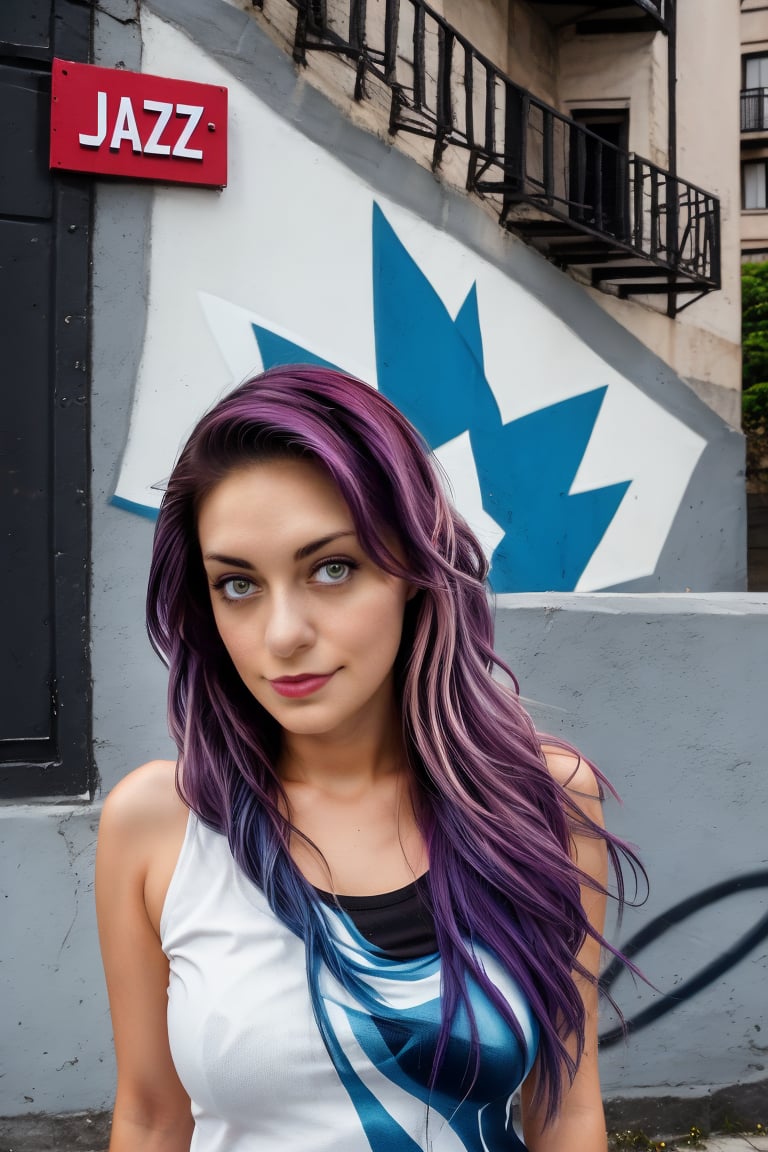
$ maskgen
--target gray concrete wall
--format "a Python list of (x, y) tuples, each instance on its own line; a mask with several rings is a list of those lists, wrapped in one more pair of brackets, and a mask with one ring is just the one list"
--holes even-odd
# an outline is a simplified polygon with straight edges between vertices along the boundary
[[(662, 1004), (666, 1015), (602, 1052), (605, 1095), (621, 1099), (666, 1097), (694, 1104), (693, 1116), (701, 1119), (702, 1100), (719, 1089), (747, 1086), (764, 1093), (768, 1061), (765, 1013), (768, 855), (765, 835), (766, 755), (760, 720), (765, 709), (765, 666), (768, 649), (768, 597), (746, 596), (525, 596), (502, 599), (497, 611), (499, 647), (520, 676), (523, 693), (541, 728), (576, 743), (603, 768), (622, 796), (622, 807), (609, 800), (605, 810), (610, 828), (637, 844), (650, 878), (650, 895), (644, 907), (628, 911), (617, 939), (619, 944), (662, 915), (669, 924), (635, 959), (659, 992), (622, 976), (612, 990), (630, 1021), (650, 1004)], [(4, 1064), (0, 1081), (0, 1115), (99, 1109), (109, 1106), (113, 1087), (113, 1063), (92, 906), (92, 867), (98, 805), (0, 808), (0, 866), (5, 917), (0, 947), (3, 1003), (14, 1006), (3, 1038)], [(129, 598), (118, 635), (102, 620), (101, 655), (95, 669), (101, 685), (96, 729), (103, 768), (115, 778), (147, 756), (166, 751), (161, 680), (142, 641), (140, 596)], [(117, 598), (143, 583), (150, 529), (146, 524), (123, 557)], [(683, 985), (718, 961), (723, 969), (703, 988), (690, 994)], [(726, 954), (762, 921), (762, 933), (734, 964)], [(719, 887), (727, 891), (689, 916), (679, 906)], [(614, 1022), (606, 1012), (601, 1031), (610, 1032)], [(108, 562), (95, 570), (107, 580)], [(757, 877), (759, 887), (738, 889)]]
[[(0, 885), (3, 917), (0, 938), (0, 1000), (3, 1024), (0, 1043), (0, 1116), (102, 1109), (110, 1103), (114, 1088), (114, 1064), (108, 1008), (99, 958), (93, 902), (93, 865), (100, 796), (130, 769), (152, 757), (172, 753), (165, 726), (164, 671), (148, 649), (143, 622), (143, 605), (153, 526), (121, 513), (109, 503), (126, 434), (143, 327), (146, 292), (146, 218), (151, 189), (106, 183), (98, 184), (93, 246), (92, 427), (92, 526), (91, 638), (94, 758), (102, 785), (95, 803), (0, 804)], [(95, 16), (95, 59), (106, 66), (141, 69), (138, 5), (128, 0), (111, 0)]]
[[(518, 673), (538, 726), (578, 745), (608, 775), (624, 802), (605, 805), (609, 827), (638, 846), (650, 880), (650, 895), (642, 908), (628, 911), (617, 939), (625, 941), (662, 916), (657, 937), (638, 952), (635, 960), (659, 991), (622, 977), (612, 989), (630, 1022), (652, 1003), (667, 1010), (663, 1016), (602, 1053), (603, 1083), (607, 1097), (664, 1094), (695, 1097), (719, 1086), (768, 1082), (768, 1044), (765, 1033), (768, 920), (768, 855), (765, 832), (767, 758), (761, 730), (768, 645), (768, 596), (517, 597), (500, 599), (497, 640)], [(755, 928), (756, 938), (740, 960), (727, 956)], [(723, 969), (699, 991), (693, 982), (708, 968)], [(604, 1035), (613, 1026), (608, 1014), (601, 1029)]]

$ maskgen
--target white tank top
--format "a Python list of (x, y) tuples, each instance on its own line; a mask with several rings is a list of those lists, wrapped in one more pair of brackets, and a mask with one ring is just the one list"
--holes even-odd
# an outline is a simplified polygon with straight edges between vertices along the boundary
[(261, 891), (249, 881), (234, 862), (226, 838), (210, 830), (192, 814), (161, 916), (161, 943), (170, 963), (168, 1026), (172, 1056), (180, 1078), (191, 1099), (195, 1125), (191, 1152), (366, 1152), (507, 1152), (525, 1147), (511, 1129), (511, 1097), (533, 1064), (539, 1031), (524, 997), (490, 953), (480, 950), (485, 969), (513, 1009), (526, 1038), (527, 1054), (487, 998), (473, 984), (471, 994), (482, 1046), (478, 1077), (466, 1099), (452, 1086), (461, 1083), (467, 1066), (468, 1026), (459, 1011), (437, 1088), (430, 1091), (427, 1085), (440, 1018), (440, 956), (395, 961), (382, 957), (362, 938), (344, 913), (323, 905), (334, 939), (366, 966), (365, 978), (381, 1004), (381, 1011), (369, 1012), (350, 996), (325, 969), (320, 975), (320, 988), (333, 1034), (334, 1060), (330, 1056), (315, 1022), (307, 980), (304, 944), (273, 913)]

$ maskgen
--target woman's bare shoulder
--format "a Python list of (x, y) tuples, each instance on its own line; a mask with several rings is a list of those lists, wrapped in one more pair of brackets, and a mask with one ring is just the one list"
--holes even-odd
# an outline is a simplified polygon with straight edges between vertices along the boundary
[(541, 748), (547, 767), (554, 780), (569, 791), (597, 799), (601, 797), (600, 785), (591, 765), (575, 751), (555, 745), (543, 742)]
[(188, 810), (178, 793), (176, 786), (176, 763), (168, 760), (155, 760), (145, 764), (126, 775), (110, 792), (104, 802), (102, 818), (102, 830), (109, 830), (118, 835), (125, 834), (145, 839), (179, 826), (186, 820)]
[(188, 809), (176, 791), (175, 762), (157, 760), (144, 765), (124, 777), (111, 791), (104, 802), (99, 831), (97, 858), (97, 896), (101, 893), (102, 910), (109, 905), (110, 897), (126, 900), (133, 892), (143, 905), (155, 932), (159, 936), (160, 917), (168, 888), (184, 839), (188, 818)]

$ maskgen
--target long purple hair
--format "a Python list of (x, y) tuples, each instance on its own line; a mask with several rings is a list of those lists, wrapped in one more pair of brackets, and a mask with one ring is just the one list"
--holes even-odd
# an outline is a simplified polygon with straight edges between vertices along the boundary
[[(276, 763), (280, 747), (280, 728), (244, 687), (217, 633), (195, 525), (200, 501), (228, 472), (259, 460), (295, 456), (314, 459), (325, 467), (350, 509), (361, 546), (379, 567), (409, 581), (420, 590), (407, 605), (403, 637), (395, 668), (407, 762), (415, 784), (416, 814), (428, 848), (430, 897), (441, 959), (443, 1011), (432, 1076), (434, 1081), (447, 1046), (452, 1018), (463, 1007), (474, 1025), (467, 980), (479, 983), (525, 1047), (520, 1025), (477, 959), (472, 942), (481, 941), (494, 952), (526, 996), (540, 1027), (537, 1098), (553, 1118), (565, 1083), (573, 1077), (584, 1047), (585, 1013), (574, 977), (579, 949), (588, 935), (606, 943), (586, 919), (578, 887), (585, 880), (568, 853), (573, 826), (605, 839), (623, 902), (622, 859), (635, 860), (622, 843), (583, 816), (546, 768), (539, 735), (514, 692), (491, 677), (494, 667), (515, 678), (493, 649), (493, 622), (486, 589), (487, 563), (478, 541), (448, 501), (421, 436), (391, 403), (369, 386), (336, 371), (302, 365), (277, 368), (246, 381), (208, 412), (193, 431), (170, 477), (157, 522), (147, 602), (148, 629), (154, 647), (169, 667), (169, 724), (179, 750), (178, 787), (185, 802), (207, 825), (226, 835), (238, 866), (264, 893), (276, 915), (306, 942), (308, 975), (315, 1013), (327, 1044), (331, 1043), (318, 1002), (317, 972), (319, 960), (356, 996), (367, 998), (359, 967), (333, 945), (316, 893), (297, 868), (287, 848), (292, 830)], [(399, 541), (403, 561), (387, 547), (386, 539)], [(576, 1058), (568, 1054), (565, 1040), (575, 1035)]]

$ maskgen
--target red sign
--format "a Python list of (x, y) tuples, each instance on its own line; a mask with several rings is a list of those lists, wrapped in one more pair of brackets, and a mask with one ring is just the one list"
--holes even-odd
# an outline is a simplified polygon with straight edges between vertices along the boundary
[(227, 89), (223, 87), (53, 59), (50, 168), (129, 178), (223, 187), (227, 179)]

